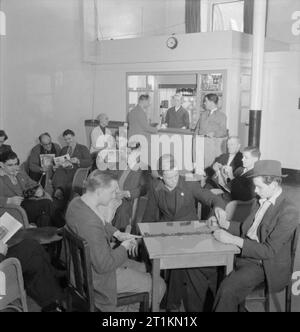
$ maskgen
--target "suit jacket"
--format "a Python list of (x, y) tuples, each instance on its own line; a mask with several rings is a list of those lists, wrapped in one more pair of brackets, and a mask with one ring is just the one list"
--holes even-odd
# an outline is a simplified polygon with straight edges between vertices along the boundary
[[(77, 143), (74, 150), (73, 151), (72, 155), (69, 157), (74, 158), (76, 158), (75, 157), (79, 159), (80, 163), (79, 167), (83, 168), (87, 168), (91, 166), (92, 164), (92, 159), (89, 151), (87, 147), (83, 145)], [(67, 154), (69, 146), (68, 148), (68, 146), (64, 146), (61, 151), (60, 156)]]
[(147, 207), (143, 219), (144, 222), (164, 221), (186, 221), (199, 220), (196, 211), (196, 202), (198, 201), (211, 207), (215, 207), (218, 206), (224, 209), (225, 206), (222, 199), (210, 192), (210, 190), (202, 189), (199, 183), (191, 182), (186, 182), (183, 177), (180, 177), (176, 189), (176, 203), (175, 212), (170, 210), (167, 205), (166, 198), (166, 194), (167, 190), (162, 180), (160, 179), (154, 179), (150, 187)]
[[(41, 173), (40, 167), (41, 167), (40, 157), (41, 151), (41, 145), (39, 144), (32, 149), (28, 160), (29, 165), (29, 169), (31, 172), (40, 173)], [(57, 144), (56, 143), (52, 143), (54, 147), (55, 153), (55, 157), (59, 156), (60, 155), (61, 147)]]
[(144, 111), (140, 105), (137, 105), (136, 107), (132, 109), (128, 115), (129, 130), (128, 135), (129, 138), (135, 135), (144, 135), (147, 139), (149, 143), (151, 135), (152, 134), (157, 134), (157, 129), (149, 125), (145, 111)]
[[(251, 170), (247, 172), (236, 177), (231, 181), (227, 184), (230, 189), (231, 194), (231, 200), (247, 201), (251, 200), (256, 197), (255, 188), (252, 177), (249, 177), (253, 174), (253, 170)], [(239, 172), (239, 169), (237, 169), (236, 172)]]
[(130, 169), (122, 171), (118, 171), (118, 175), (119, 185), (120, 183), (120, 179), (122, 182), (122, 186), (121, 190), (125, 190), (130, 192), (131, 198), (132, 199), (134, 199), (145, 195), (147, 191), (145, 182), (144, 177), (143, 171), (139, 169), (140, 170), (133, 170)]
[(30, 178), (24, 171), (20, 170), (18, 174), (17, 175), (18, 185), (17, 187), (13, 185), (9, 177), (2, 172), (1, 171), (0, 178), (0, 205), (2, 206), (6, 204), (7, 203), (7, 199), (13, 197), (18, 196), (23, 197), (23, 191), (33, 187), (37, 185), (37, 183)]
[(93, 282), (95, 293), (95, 305), (102, 311), (115, 311), (117, 300), (117, 292), (116, 269), (122, 265), (128, 258), (126, 250), (122, 245), (115, 249), (111, 248), (110, 243), (114, 233), (118, 230), (110, 224), (104, 224), (97, 214), (92, 210), (82, 201), (80, 197), (76, 197), (70, 204), (66, 213), (66, 217), (67, 227), (75, 233), (87, 241), (89, 245), (92, 265)]
[[(238, 168), (243, 167), (243, 161), (242, 163), (243, 155), (240, 151), (235, 155), (235, 156), (230, 165), (232, 168), (234, 173), (237, 170)], [(216, 158), (214, 162), (215, 163), (217, 162), (223, 165), (227, 165), (228, 161), (230, 156), (229, 153), (225, 153)]]
[(179, 128), (186, 127), (187, 130), (190, 126), (189, 113), (181, 106), (177, 112), (175, 109), (175, 107), (170, 108), (167, 112), (165, 121), (168, 125), (169, 128)]
[(299, 213), (297, 209), (283, 192), (277, 199), (275, 205), (271, 205), (264, 216), (262, 221), (258, 229), (258, 236), (260, 243), (247, 238), (247, 233), (254, 221), (255, 215), (259, 208), (259, 202), (255, 201), (253, 205), (252, 210), (248, 218), (242, 223), (230, 222), (229, 232), (234, 235), (244, 238), (244, 244), (241, 253), (241, 257), (250, 259), (261, 260), (264, 268), (269, 289), (273, 292), (279, 292), (287, 285), (290, 280), (291, 262), (291, 241), (299, 222)]
[(222, 112), (218, 110), (216, 110), (213, 114), (209, 116), (209, 111), (202, 112), (200, 115), (200, 118), (196, 126), (195, 132), (199, 135), (206, 135), (212, 132), (214, 133), (215, 137), (219, 138), (226, 137), (227, 135), (227, 124), (226, 126), (227, 119), (226, 115)]

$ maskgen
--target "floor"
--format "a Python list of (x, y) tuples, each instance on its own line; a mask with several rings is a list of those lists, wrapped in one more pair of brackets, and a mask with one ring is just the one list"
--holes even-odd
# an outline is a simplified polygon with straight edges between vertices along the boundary
[[(298, 207), (300, 213), (300, 185), (295, 185), (289, 184), (283, 186), (288, 196), (296, 205)], [(284, 298), (285, 300), (284, 292), (274, 295), (271, 302), (271, 311), (280, 312), (284, 311)], [(292, 312), (300, 312), (300, 295), (298, 296), (293, 295), (292, 300)], [(263, 305), (258, 303), (253, 303), (248, 305), (248, 310), (256, 312), (263, 312), (264, 310)], [(31, 299), (29, 297), (28, 302), (29, 311), (36, 312), (40, 311), (40, 307)], [(296, 257), (294, 271), (300, 271), (300, 240), (299, 242)], [(300, 285), (299, 287), (298, 287), (300, 292)]]

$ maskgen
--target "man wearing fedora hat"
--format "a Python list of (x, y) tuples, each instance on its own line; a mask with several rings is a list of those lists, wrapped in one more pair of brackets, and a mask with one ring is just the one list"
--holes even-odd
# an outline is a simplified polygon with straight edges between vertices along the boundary
[(262, 161), (257, 161), (254, 167), (252, 176), (255, 187), (255, 192), (261, 198), (254, 203), (250, 214), (243, 223), (239, 223), (226, 220), (223, 214), (219, 216), (216, 210), (216, 215), (220, 229), (214, 232), (215, 238), (222, 243), (233, 244), (237, 246), (241, 249), (241, 253), (236, 259), (234, 271), (223, 281), (219, 289), (215, 300), (214, 311), (237, 311), (238, 307), (253, 290), (262, 283), (266, 283), (270, 292), (280, 292), (289, 282), (291, 277), (290, 273), (291, 269), (291, 242), (299, 221), (299, 214), (297, 209), (284, 193), (281, 184), (283, 178), (280, 161), (264, 160)]

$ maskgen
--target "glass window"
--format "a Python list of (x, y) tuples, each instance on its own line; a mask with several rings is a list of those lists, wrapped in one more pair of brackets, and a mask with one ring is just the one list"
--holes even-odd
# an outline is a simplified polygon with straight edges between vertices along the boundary
[(213, 4), (213, 31), (223, 31), (232, 30), (242, 32), (244, 31), (244, 0), (240, 1), (233, 1), (229, 2), (217, 3)]

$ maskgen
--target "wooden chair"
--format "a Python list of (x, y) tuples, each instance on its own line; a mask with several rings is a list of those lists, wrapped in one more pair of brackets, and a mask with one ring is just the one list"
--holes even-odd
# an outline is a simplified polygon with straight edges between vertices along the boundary
[(255, 199), (248, 201), (232, 201), (230, 202), (226, 205), (226, 209), (227, 219), (231, 221), (243, 222), (249, 215), (254, 201), (254, 200)]
[(87, 178), (90, 170), (90, 168), (78, 168), (74, 176), (72, 184), (70, 200), (71, 199), (76, 196), (74, 195), (80, 195), (80, 197), (83, 193), (84, 186), (84, 182)]
[(5, 205), (0, 207), (0, 216), (1, 216), (6, 212), (8, 213), (21, 223), (22, 223), (24, 228), (29, 228), (29, 222), (25, 210), (20, 206), (12, 204), (5, 204)]
[[(91, 312), (95, 312), (99, 311), (95, 306), (91, 264), (90, 252), (88, 244), (86, 241), (67, 229), (64, 229), (64, 237), (65, 251), (67, 266), (68, 288), (68, 311), (72, 311), (73, 307), (73, 299), (79, 300), (82, 306), (84, 311)], [(117, 306), (121, 306), (136, 303), (140, 303), (140, 311), (147, 312), (149, 307), (149, 293), (144, 292), (142, 293), (129, 293), (119, 294)]]
[[(263, 302), (264, 306), (266, 312), (270, 312), (270, 299), (272, 295), (268, 289), (268, 286), (265, 282), (258, 287), (246, 298), (245, 302), (241, 306), (241, 311), (249, 311), (247, 308), (247, 303), (252, 302)], [(294, 233), (291, 243), (291, 266), (290, 275), (292, 276), (294, 269), (294, 265), (296, 253), (300, 232), (300, 226), (299, 224)], [(291, 277), (289, 283), (285, 288), (285, 312), (291, 312), (292, 298), (292, 282)]]
[(4, 273), (5, 277), (5, 294), (0, 294), (0, 311), (4, 310), (11, 309), (21, 312), (28, 312), (28, 309), (26, 299), (26, 293), (24, 287), (24, 283), (22, 274), (22, 270), (20, 262), (15, 258), (9, 258), (0, 263), (0, 271)]
[(136, 203), (135, 210), (131, 223), (131, 228), (133, 233), (135, 234), (137, 230), (137, 224), (142, 222), (144, 214), (147, 204), (148, 200), (147, 196), (142, 196), (140, 197), (139, 197)]

